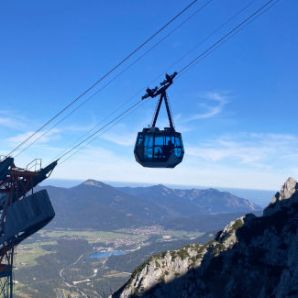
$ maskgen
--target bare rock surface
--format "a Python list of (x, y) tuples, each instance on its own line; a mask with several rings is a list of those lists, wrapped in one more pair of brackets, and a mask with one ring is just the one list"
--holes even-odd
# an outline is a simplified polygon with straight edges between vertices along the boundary
[(263, 216), (257, 217), (252, 214), (248, 214), (228, 224), (223, 231), (218, 232), (215, 239), (203, 245), (197, 244), (190, 245), (174, 251), (169, 251), (153, 256), (134, 271), (129, 281), (111, 297), (131, 297), (199, 297), (248, 298), (253, 297), (257, 298), (274, 297), (280, 298), (289, 297), (298, 297), (298, 239), (297, 235), (298, 217), (298, 185), (296, 180), (289, 178), (284, 184), (281, 189), (274, 197), (271, 204), (263, 210)]

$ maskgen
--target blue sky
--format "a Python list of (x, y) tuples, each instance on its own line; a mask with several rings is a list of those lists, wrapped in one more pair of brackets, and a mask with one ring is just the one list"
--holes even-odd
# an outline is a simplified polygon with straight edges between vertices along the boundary
[[(298, 2), (293, 0), (280, 0), (274, 7), (249, 25), (206, 58), (182, 75), (169, 90), (169, 94), (177, 130), (183, 133), (186, 153), (184, 162), (175, 169), (144, 169), (134, 161), (133, 148), (136, 132), (149, 124), (154, 110), (155, 100), (148, 101), (105, 134), (99, 137), (62, 165), (53, 174), (53, 178), (74, 179), (94, 178), (99, 180), (248, 188), (277, 189), (288, 176), (297, 176), (298, 138), (296, 123), (298, 85), (297, 81), (298, 23), (297, 14)], [(186, 5), (190, 1), (157, 1), (153, 0), (131, 1), (28, 1), (8, 1), (1, 4), (0, 19), (1, 46), (0, 51), (0, 115), (1, 153), (6, 154), (26, 136), (36, 129), (112, 67)], [(204, 8), (105, 89), (97, 94), (80, 109), (30, 148), (16, 158), (16, 163), (22, 167), (35, 157), (42, 158), (44, 163), (50, 162), (122, 103), (138, 100), (148, 85), (154, 86), (163, 78), (158, 75), (180, 69), (236, 24), (266, 1), (213, 0)], [(136, 56), (140, 55), (207, 1), (202, 0)], [(207, 40), (207, 36), (245, 6), (249, 6), (244, 12)], [(189, 50), (193, 50), (183, 61), (170, 67)], [(166, 123), (164, 117), (160, 122), (161, 126)]]

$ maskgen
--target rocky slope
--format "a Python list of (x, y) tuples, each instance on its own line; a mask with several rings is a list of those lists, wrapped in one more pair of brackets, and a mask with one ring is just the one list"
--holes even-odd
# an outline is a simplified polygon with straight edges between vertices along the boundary
[(298, 184), (294, 179), (289, 178), (278, 193), (274, 197), (271, 204), (263, 210), (263, 216), (258, 217), (248, 214), (232, 222), (211, 241), (204, 245), (190, 245), (178, 250), (170, 251), (154, 256), (134, 271), (129, 281), (111, 297), (206, 297), (210, 298), (215, 297), (263, 297), (298, 297), (298, 239), (297, 235), (298, 217)]

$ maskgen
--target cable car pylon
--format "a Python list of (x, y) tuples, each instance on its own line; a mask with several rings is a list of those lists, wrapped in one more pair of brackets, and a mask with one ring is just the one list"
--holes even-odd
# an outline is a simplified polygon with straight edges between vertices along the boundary
[[(167, 94), (167, 90), (173, 83), (174, 78), (178, 75), (176, 71), (172, 75), (166, 74), (165, 80), (160, 83), (160, 85), (152, 89), (148, 88), (145, 95), (141, 98), (143, 99), (159, 97), (156, 107), (151, 126), (148, 128), (143, 128), (142, 132), (138, 132), (134, 153), (136, 161), (144, 167), (157, 168), (173, 168), (183, 161), (184, 151), (181, 133), (180, 133), (175, 130), (173, 119), (170, 108)], [(163, 101), (165, 104), (166, 110), (169, 122), (169, 127), (165, 127), (164, 129), (159, 129), (156, 125)]]
[(57, 165), (57, 160), (42, 169), (41, 164), (41, 160), (36, 159), (25, 168), (20, 168), (15, 165), (14, 158), (5, 156), (0, 156), (0, 298), (13, 298), (13, 276), (14, 256), (15, 246), (39, 230), (51, 221), (54, 217), (55, 213), (46, 190), (42, 190), (35, 192), (33, 190), (39, 183), (48, 178), (51, 173)]

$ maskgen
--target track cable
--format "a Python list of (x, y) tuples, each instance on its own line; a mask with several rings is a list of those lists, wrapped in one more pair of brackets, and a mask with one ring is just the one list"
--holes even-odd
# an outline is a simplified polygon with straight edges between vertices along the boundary
[(133, 50), (124, 58), (119, 62), (97, 80), (89, 87), (83, 91), (80, 95), (76, 97), (72, 100), (65, 106), (48, 120), (43, 124), (34, 132), (31, 134), (21, 142), (13, 149), (7, 155), (10, 156), (17, 150), (26, 143), (33, 138), (40, 132), (61, 115), (67, 110), (71, 107), (94, 88), (122, 65), (138, 52), (147, 44), (168, 27), (172, 23), (178, 18), (191, 8), (195, 4), (200, 0), (194, 0), (191, 2), (174, 16), (155, 32)]
[[(110, 80), (102, 87), (94, 92), (68, 113), (62, 118), (49, 128), (39, 135), (35, 134), (36, 138), (31, 141), (28, 145), (24, 147), (18, 152), (13, 156), (15, 157), (19, 156), (33, 145), (51, 132), (55, 128), (58, 126), (72, 115), (84, 105), (88, 102), (96, 95), (97, 95), (111, 84), (118, 78), (122, 75), (138, 62), (140, 61), (148, 54), (157, 47), (179, 29), (189, 21), (197, 14), (215, 0), (209, 0), (204, 3), (184, 20), (179, 24), (175, 28), (169, 32), (167, 34), (154, 44), (141, 55), (131, 63), (122, 70)], [(116, 110), (121, 107), (127, 102), (125, 100)], [(114, 115), (114, 112), (110, 113)], [(15, 148), (15, 152), (18, 148)], [(142, 92), (143, 88), (140, 92)]]
[[(269, 0), (264, 4), (226, 33), (220, 38), (200, 54), (193, 59), (183, 67), (180, 70), (177, 77), (178, 78), (196, 64), (207, 57), (216, 49), (221, 46), (224, 42), (228, 40), (234, 36), (239, 32), (247, 25), (267, 11), (275, 5), (275, 4), (281, 0)], [(91, 134), (75, 145), (58, 157), (58, 160), (65, 158), (64, 162), (72, 157), (76, 153), (81, 149), (80, 147), (91, 140), (99, 133), (103, 134), (116, 124), (113, 124), (122, 119), (141, 103), (143, 101), (138, 101), (123, 112), (95, 131)], [(72, 156), (65, 157), (70, 154)], [(74, 150), (76, 150), (74, 154)]]

